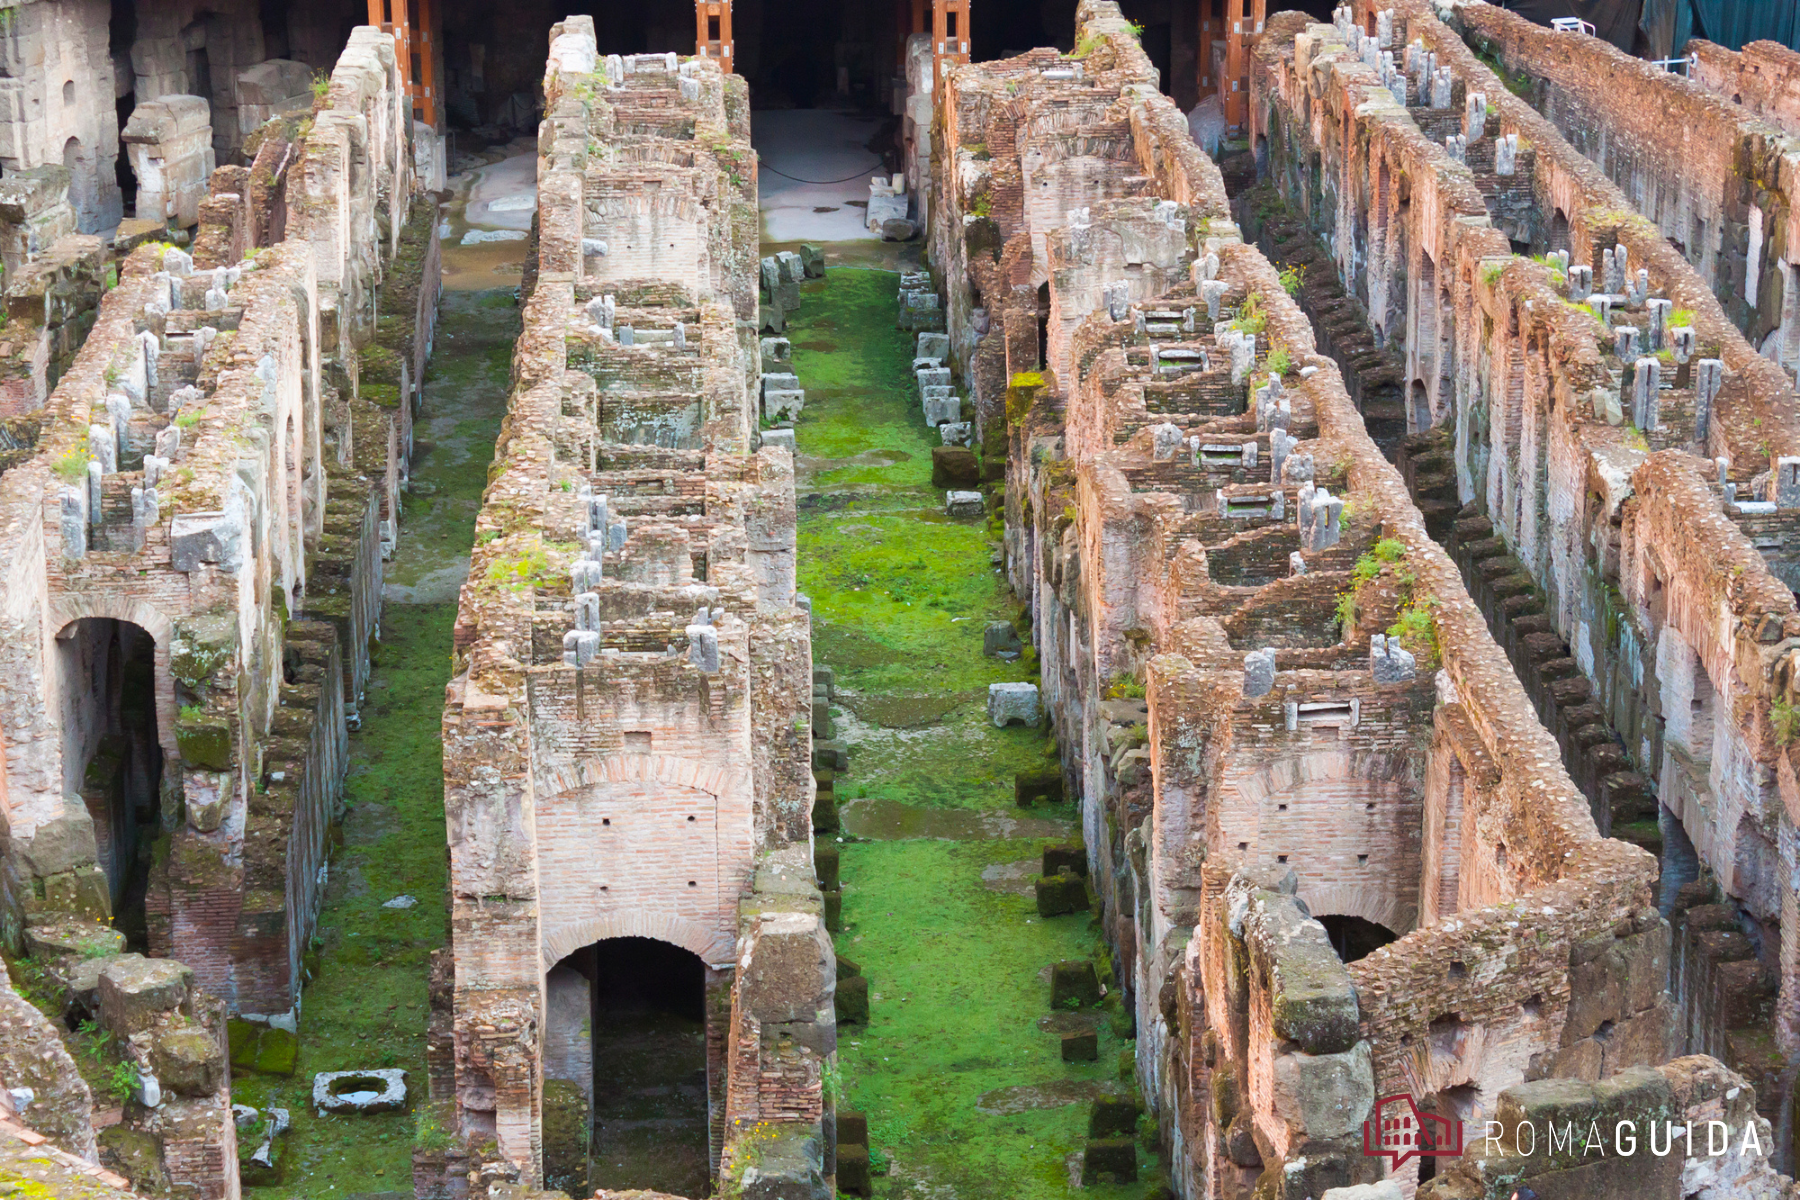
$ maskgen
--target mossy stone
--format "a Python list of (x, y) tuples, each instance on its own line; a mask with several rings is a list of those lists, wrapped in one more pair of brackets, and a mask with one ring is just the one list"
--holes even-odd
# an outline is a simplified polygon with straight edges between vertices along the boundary
[(869, 1147), (862, 1144), (844, 1144), (840, 1142), (837, 1153), (837, 1185), (840, 1192), (866, 1197), (872, 1195)]
[(1090, 905), (1086, 881), (1079, 876), (1064, 872), (1054, 876), (1040, 876), (1035, 882), (1037, 909), (1040, 916), (1048, 917), (1088, 911)]
[(549, 1079), (544, 1083), (542, 1135), (545, 1184), (576, 1197), (588, 1195), (588, 1151), (589, 1103), (579, 1086), (567, 1080)]
[(114, 1168), (130, 1181), (134, 1190), (147, 1195), (164, 1193), (169, 1186), (158, 1143), (151, 1134), (116, 1124), (100, 1130), (98, 1134), (102, 1163)]
[(813, 825), (815, 833), (835, 833), (841, 830), (841, 821), (834, 791), (827, 789), (820, 789), (817, 793), (813, 809)]
[(869, 1017), (869, 983), (865, 977), (854, 976), (838, 981), (835, 993), (835, 1013), (838, 1025), (857, 1024), (867, 1024)]
[(187, 765), (208, 770), (225, 771), (231, 768), (232, 742), (230, 732), (221, 721), (178, 721), (176, 729), (177, 746), (183, 760)]
[(1137, 1155), (1135, 1142), (1131, 1138), (1091, 1139), (1083, 1150), (1082, 1184), (1090, 1187), (1105, 1177), (1119, 1183), (1136, 1182), (1138, 1175)]
[(844, 956), (838, 955), (836, 961), (836, 978), (840, 981), (850, 978), (862, 976), (863, 972), (859, 964)]
[[(1050, 767), (1039, 770), (1015, 773), (1015, 804), (1020, 807), (1028, 807), (1040, 802), (1048, 804), (1062, 803), (1063, 797), (1063, 777), (1059, 767)], [(1047, 865), (1046, 873), (1053, 873)]]
[(1089, 1116), (1088, 1137), (1099, 1139), (1131, 1136), (1135, 1131), (1139, 1114), (1139, 1106), (1134, 1100), (1124, 1097), (1100, 1096), (1092, 1102)]
[(1088, 960), (1066, 960), (1053, 965), (1051, 973), (1051, 985), (1050, 1006), (1054, 1009), (1070, 1009), (1096, 1005), (1100, 1000), (1099, 979), (1093, 963)]
[(960, 446), (938, 446), (932, 448), (932, 486), (939, 488), (955, 488), (972, 487), (980, 483), (981, 469), (976, 456), (969, 448)]
[(827, 930), (833, 933), (842, 932), (842, 893), (838, 890), (831, 890), (822, 892), (824, 904), (824, 918)]
[(231, 1063), (234, 1068), (268, 1075), (292, 1075), (297, 1068), (298, 1054), (298, 1039), (296, 1034), (287, 1030), (232, 1018), (227, 1026)]
[(1052, 876), (1065, 872), (1084, 877), (1088, 875), (1088, 865), (1085, 847), (1078, 844), (1065, 844), (1046, 847), (1042, 855), (1042, 871), (1045, 876)]
[(839, 887), (840, 853), (836, 845), (828, 842), (816, 842), (814, 853), (816, 878), (822, 890), (835, 891)]
[(1096, 1031), (1089, 1030), (1084, 1032), (1074, 1032), (1066, 1033), (1061, 1036), (1061, 1059), (1066, 1062), (1093, 1062), (1098, 1060), (1098, 1040)]

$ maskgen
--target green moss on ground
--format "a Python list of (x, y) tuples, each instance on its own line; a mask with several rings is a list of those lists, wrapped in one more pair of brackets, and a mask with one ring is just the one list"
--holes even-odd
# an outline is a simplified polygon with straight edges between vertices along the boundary
[[(340, 1198), (349, 1193), (411, 1190), (412, 1114), (320, 1115), (309, 1105), (312, 1077), (322, 1070), (404, 1067), (415, 1104), (423, 1101), (426, 1085), (425, 1041), (429, 952), (445, 943), (447, 921), (441, 740), (442, 696), (448, 675), (457, 583), (466, 567), (485, 471), (504, 410), (519, 314), (509, 289), (444, 293), (414, 457), (414, 491), (405, 501), (400, 539), (382, 616), (380, 656), (363, 706), (361, 731), (352, 737), (343, 846), (335, 852), (317, 936), (319, 975), (304, 990), (297, 1071), (290, 1077), (235, 1072), (232, 1098), (257, 1107), (287, 1106), (294, 1121), (283, 1182), (251, 1193), (271, 1200)], [(418, 901), (411, 909), (385, 909), (382, 904), (403, 894)]]
[[(835, 784), (841, 801), (871, 796), (927, 810), (906, 828), (932, 829), (947, 836), (841, 843), (844, 929), (836, 938), (840, 953), (858, 963), (871, 981), (871, 1021), (839, 1030), (844, 1105), (868, 1114), (876, 1158), (891, 1165), (874, 1183), (877, 1197), (923, 1194), (1014, 1200), (1072, 1197), (1067, 1161), (1085, 1142), (1089, 1096), (1103, 1088), (1130, 1088), (1116, 1079), (1121, 1041), (1111, 1029), (1118, 993), (1101, 1010), (1051, 1017), (1048, 965), (1098, 953), (1097, 933), (1088, 916), (1037, 918), (1028, 875), (1043, 846), (1076, 833), (1072, 807), (1032, 810), (1060, 830), (1055, 838), (971, 837), (988, 822), (931, 820), (933, 810), (1013, 811), (1013, 773), (1045, 766), (1045, 733), (1016, 726), (997, 731), (984, 715), (988, 683), (1036, 678), (1031, 662), (1003, 663), (981, 657), (983, 628), (991, 620), (1012, 620), (1019, 610), (990, 559), (996, 548), (987, 527), (945, 520), (941, 491), (930, 486), (930, 447), (940, 441), (924, 424), (909, 373), (915, 338), (894, 329), (896, 274), (834, 268), (825, 284), (811, 283), (789, 333), (808, 404), (796, 426), (800, 458), (799, 582), (814, 604), (814, 662), (834, 668), (839, 695), (837, 732), (849, 746), (850, 768)], [(1059, 1036), (1073, 1022), (1099, 1030), (1100, 1062), (1063, 1064)], [(1143, 1196), (1148, 1184), (1084, 1188), (1089, 1197)]]

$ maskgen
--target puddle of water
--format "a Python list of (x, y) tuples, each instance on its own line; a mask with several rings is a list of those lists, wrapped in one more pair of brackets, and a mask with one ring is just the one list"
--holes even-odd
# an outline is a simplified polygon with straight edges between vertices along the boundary
[(1117, 1085), (1101, 1081), (1064, 1079), (1035, 1084), (1010, 1086), (985, 1093), (977, 1099), (977, 1111), (992, 1115), (1011, 1115), (1035, 1109), (1055, 1108), (1073, 1104), (1087, 1103), (1102, 1096), (1117, 1096), (1125, 1094)]
[(963, 841), (1014, 838), (1063, 838), (1069, 835), (1069, 826), (1063, 822), (1001, 813), (961, 809), (923, 808), (885, 799), (867, 798), (847, 802), (840, 808), (844, 830), (854, 836), (876, 840), (896, 840), (918, 838)]

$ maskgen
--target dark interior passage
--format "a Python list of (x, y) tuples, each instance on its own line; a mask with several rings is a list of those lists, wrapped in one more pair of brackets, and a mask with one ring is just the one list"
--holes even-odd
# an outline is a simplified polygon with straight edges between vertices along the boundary
[[(682, 948), (652, 939), (628, 937), (601, 941), (576, 952), (558, 964), (585, 979), (589, 994), (593, 1082), (587, 1187), (607, 1189), (646, 1189), (690, 1196), (706, 1195), (710, 1178), (706, 1029), (706, 970), (700, 958)], [(552, 1149), (546, 1144), (547, 1171)]]
[(1357, 961), (1377, 949), (1395, 941), (1398, 936), (1386, 927), (1357, 916), (1333, 914), (1319, 917), (1319, 921), (1325, 928), (1331, 943), (1340, 960), (1346, 963)]
[(66, 794), (79, 795), (92, 819), (99, 866), (105, 876), (117, 925), (134, 950), (146, 950), (144, 899), (152, 844), (159, 827), (163, 756), (156, 713), (154, 641), (148, 632), (133, 623), (107, 618), (86, 618), (69, 624), (59, 634), (64, 739), (63, 754)]

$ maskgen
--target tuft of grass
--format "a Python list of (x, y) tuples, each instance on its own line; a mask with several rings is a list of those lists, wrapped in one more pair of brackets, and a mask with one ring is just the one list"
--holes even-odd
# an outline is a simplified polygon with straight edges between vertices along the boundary
[(1439, 650), (1434, 616), (1435, 600), (1429, 597), (1419, 597), (1408, 601), (1399, 612), (1397, 621), (1387, 629), (1387, 636), (1399, 640), (1402, 646), (1414, 655), (1419, 670), (1434, 669), (1438, 665)]
[(1298, 294), (1302, 283), (1303, 267), (1299, 265), (1291, 265), (1281, 269), (1279, 273), (1279, 280), (1284, 291), (1290, 296), (1294, 296)]
[(1770, 704), (1770, 723), (1778, 744), (1784, 746), (1791, 744), (1800, 733), (1800, 707), (1793, 704), (1785, 697), (1777, 697)]
[(1266, 359), (1266, 364), (1269, 370), (1278, 375), (1285, 376), (1292, 372), (1293, 368), (1292, 356), (1286, 347), (1277, 347), (1270, 352)]
[(1671, 310), (1667, 320), (1667, 327), (1673, 328), (1693, 326), (1696, 314), (1694, 309), (1675, 308)]

